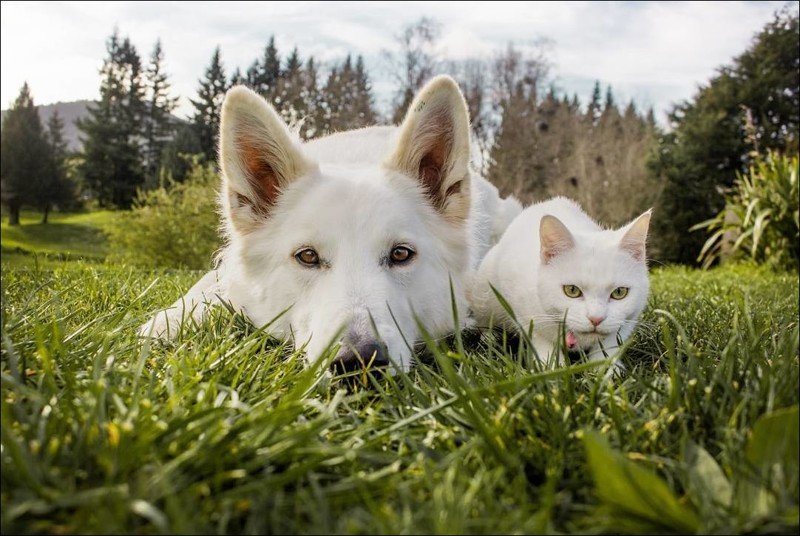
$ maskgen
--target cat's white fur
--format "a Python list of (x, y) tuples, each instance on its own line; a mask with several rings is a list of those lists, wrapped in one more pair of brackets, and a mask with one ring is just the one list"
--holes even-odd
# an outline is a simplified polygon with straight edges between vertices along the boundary
[[(646, 212), (627, 225), (617, 230), (604, 230), (569, 199), (558, 197), (528, 207), (513, 220), (499, 242), (485, 256), (475, 276), (470, 294), (470, 303), (478, 325), (487, 326), (491, 324), (511, 330), (522, 328), (527, 331), (532, 323), (532, 341), (540, 360), (562, 361), (555, 351), (561, 335), (572, 333), (576, 348), (582, 348), (591, 359), (602, 359), (605, 355), (614, 356), (618, 350), (618, 338), (624, 342), (632, 333), (647, 301), (649, 288), (645, 246), (651, 211)], [(492, 290), (491, 285), (507, 300), (517, 320), (511, 319)], [(580, 298), (569, 298), (564, 291), (564, 285), (575, 285), (583, 292)], [(616, 287), (629, 287), (628, 295), (619, 301), (610, 297)], [(595, 327), (591, 320), (600, 321)]]

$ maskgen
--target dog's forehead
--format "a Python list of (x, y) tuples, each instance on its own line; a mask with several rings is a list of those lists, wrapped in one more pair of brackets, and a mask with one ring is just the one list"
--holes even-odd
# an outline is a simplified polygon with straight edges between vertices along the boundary
[(423, 230), (426, 222), (430, 218), (431, 208), (427, 206), (412, 182), (379, 165), (367, 166), (320, 165), (318, 174), (294, 185), (280, 203), (280, 210), (284, 224), (321, 234), (350, 232), (360, 234), (375, 232), (386, 233)]

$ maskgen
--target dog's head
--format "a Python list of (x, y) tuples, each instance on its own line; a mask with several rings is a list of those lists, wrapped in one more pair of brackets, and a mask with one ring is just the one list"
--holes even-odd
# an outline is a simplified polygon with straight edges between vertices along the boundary
[(232, 297), (258, 326), (267, 324), (283, 313), (268, 329), (277, 336), (291, 336), (312, 361), (319, 358), (331, 344), (340, 343), (337, 358), (344, 368), (356, 367), (361, 360), (406, 369), (410, 366), (412, 349), (419, 336), (415, 317), (436, 337), (453, 330), (450, 283), (451, 279), (459, 307), (464, 311), (462, 279), (468, 264), (468, 221), (470, 209), (469, 122), (466, 104), (456, 84), (448, 77), (437, 77), (420, 91), (400, 128), (389, 137), (384, 150), (370, 151), (369, 130), (356, 135), (335, 136), (324, 141), (326, 151), (312, 151), (293, 135), (270, 104), (251, 91), (239, 86), (228, 91), (221, 114), (220, 162), (224, 177), (221, 201), (230, 244), (225, 259)]

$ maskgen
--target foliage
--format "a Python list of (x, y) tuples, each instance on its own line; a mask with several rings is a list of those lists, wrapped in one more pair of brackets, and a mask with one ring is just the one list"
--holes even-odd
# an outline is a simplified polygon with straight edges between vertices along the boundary
[(204, 78), (200, 80), (197, 99), (189, 99), (195, 109), (191, 123), (205, 160), (209, 162), (216, 162), (217, 156), (218, 137), (222, 104), (228, 87), (219, 47), (216, 47), (212, 56), (211, 61), (205, 72)]
[(170, 176), (174, 181), (181, 182), (189, 175), (195, 162), (206, 163), (206, 157), (204, 153), (194, 125), (190, 124), (182, 124), (175, 128), (173, 137), (163, 148), (160, 160), (160, 175)]
[(700, 253), (699, 259), (706, 268), (719, 259), (730, 257), (749, 258), (759, 263), (768, 263), (787, 268), (797, 268), (800, 261), (800, 187), (798, 183), (798, 156), (788, 157), (772, 151), (765, 158), (761, 157), (751, 163), (748, 173), (744, 174), (737, 173), (736, 182), (725, 198), (725, 206), (716, 217), (695, 226), (692, 230), (707, 229), (711, 234)]
[[(660, 532), (797, 532), (798, 493), (796, 458), (798, 385), (797, 275), (738, 265), (704, 272), (681, 268), (658, 270), (653, 274), (653, 294), (640, 331), (626, 355), (627, 376), (610, 380), (591, 365), (579, 364), (547, 372), (538, 371), (526, 342), (512, 342), (498, 333), (427, 342), (420, 364), (409, 374), (375, 381), (371, 391), (326, 380), (318, 369), (305, 369), (298, 355), (223, 309), (170, 344), (140, 345), (134, 331), (150, 312), (177, 298), (198, 278), (198, 272), (151, 272), (122, 267), (77, 265), (49, 271), (3, 270), (2, 415), (2, 532), (121, 533), (452, 533), (637, 532), (650, 519), (642, 505), (673, 513), (654, 519)], [(610, 476), (629, 479), (623, 494), (614, 496), (623, 506), (636, 499), (640, 507), (606, 510)], [(733, 496), (756, 489), (764, 508), (727, 503), (726, 480)], [(602, 474), (585, 449), (590, 438), (598, 438)], [(633, 489), (656, 489), (664, 501), (654, 505)]]
[(0, 191), (3, 203), (8, 209), (10, 225), (18, 224), (20, 211), (23, 204), (41, 206), (41, 201), (51, 189), (55, 190), (60, 185), (57, 181), (61, 178), (53, 174), (52, 162), (55, 157), (52, 150), (27, 83), (25, 83), (13, 105), (4, 119), (0, 141)]
[(54, 111), (47, 123), (47, 140), (49, 148), (49, 178), (47, 186), (41, 190), (37, 196), (36, 205), (41, 208), (43, 215), (42, 222), (47, 223), (50, 209), (55, 205), (61, 209), (74, 208), (79, 205), (75, 195), (75, 186), (68, 174), (68, 162), (67, 143), (64, 139), (63, 130), (64, 124), (58, 112)]
[(798, 405), (764, 414), (756, 421), (751, 435), (745, 444), (743, 463), (729, 467), (726, 472), (708, 451), (687, 438), (684, 442), (681, 463), (684, 472), (679, 477), (690, 501), (680, 500), (671, 490), (668, 483), (649, 470), (610, 448), (606, 440), (594, 431), (583, 435), (590, 467), (602, 503), (600, 519), (606, 528), (616, 532), (641, 533), (660, 533), (678, 530), (684, 533), (734, 533), (749, 532), (769, 518), (778, 519), (775, 528), (797, 524), (798, 478), (800, 446), (798, 442)]
[(751, 111), (761, 152), (771, 149), (792, 153), (796, 152), (800, 133), (800, 50), (798, 46), (798, 17), (796, 9), (787, 5), (754, 39), (750, 47), (729, 65), (721, 67), (718, 74), (689, 101), (676, 106), (670, 115), (671, 131), (662, 137), (658, 153), (653, 154), (650, 165), (653, 174), (665, 182), (662, 198), (657, 208), (659, 217), (654, 220), (654, 242), (661, 245), (661, 260), (694, 263), (703, 245), (703, 236), (688, 232), (689, 227), (712, 217), (720, 211), (724, 201), (718, 190), (732, 185), (737, 172), (745, 172), (748, 164), (748, 148), (745, 141), (745, 123), (742, 119), (742, 106)]
[(160, 173), (162, 156), (166, 145), (175, 135), (175, 121), (171, 115), (178, 103), (178, 98), (169, 96), (170, 86), (168, 79), (168, 75), (164, 72), (162, 63), (164, 58), (160, 40), (157, 40), (145, 73), (145, 80), (147, 89), (143, 136), (144, 140), (143, 155), (147, 184), (151, 187), (156, 184)]
[[(577, 98), (558, 97), (552, 87), (544, 96), (540, 95), (541, 83), (534, 72), (529, 75), (523, 70), (519, 73), (508, 73), (511, 90), (500, 104), (501, 120), (490, 154), (489, 179), (505, 194), (513, 194), (527, 204), (540, 201), (555, 195), (567, 196), (579, 202), (588, 214), (607, 225), (618, 226), (627, 222), (656, 203), (661, 185), (648, 172), (646, 165), (649, 154), (654, 150), (657, 132), (655, 125), (637, 111), (631, 101), (622, 114), (618, 108), (608, 87), (605, 107), (600, 101), (600, 86), (596, 83), (588, 109), (584, 113)], [(507, 58), (498, 64), (498, 70), (516, 63)]]
[(168, 178), (162, 186), (153, 190), (138, 192), (132, 211), (123, 214), (110, 225), (108, 231), (111, 248), (110, 260), (148, 267), (179, 267), (199, 269), (211, 267), (212, 256), (220, 244), (217, 228), (219, 219), (216, 209), (216, 189), (219, 183), (219, 178), (212, 165), (201, 165), (197, 164), (182, 183), (175, 182)]
[(107, 42), (107, 55), (101, 69), (100, 101), (88, 108), (88, 117), (79, 121), (78, 126), (85, 136), (83, 140), (84, 154), (82, 173), (86, 183), (102, 206), (127, 208), (131, 205), (137, 188), (143, 184), (145, 176), (142, 159), (141, 142), (145, 112), (145, 88), (144, 72), (139, 55), (128, 37), (121, 40), (116, 29)]

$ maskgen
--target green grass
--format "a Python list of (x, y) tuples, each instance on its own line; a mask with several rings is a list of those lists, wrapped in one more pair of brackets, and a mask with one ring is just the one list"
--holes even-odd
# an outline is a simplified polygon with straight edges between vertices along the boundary
[(625, 356), (629, 372), (623, 379), (605, 379), (602, 367), (580, 364), (552, 371), (539, 371), (525, 342), (511, 343), (500, 334), (468, 334), (430, 345), (425, 359), (408, 375), (373, 382), (372, 389), (349, 389), (303, 364), (288, 347), (268, 339), (239, 317), (221, 310), (173, 343), (139, 346), (134, 331), (151, 309), (171, 302), (200, 275), (189, 271), (152, 272), (89, 263), (49, 270), (3, 268), (2, 323), (2, 533), (335, 533), (686, 532), (797, 532), (798, 275), (740, 266), (702, 272), (672, 267), (654, 271), (652, 299), (638, 336)]
[(108, 249), (103, 228), (117, 216), (114, 211), (98, 211), (82, 213), (51, 213), (47, 224), (41, 224), (41, 214), (25, 211), (21, 215), (19, 226), (9, 226), (5, 217), (0, 225), (0, 243), (2, 247), (3, 264), (12, 267), (34, 266), (39, 263), (46, 267), (55, 267), (59, 261), (81, 259), (93, 261), (100, 261), (104, 259)]

